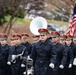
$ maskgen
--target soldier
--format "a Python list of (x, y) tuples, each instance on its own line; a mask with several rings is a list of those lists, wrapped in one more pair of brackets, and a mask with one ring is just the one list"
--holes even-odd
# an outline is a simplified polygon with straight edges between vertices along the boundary
[(76, 36), (74, 36), (73, 39), (74, 48), (72, 49), (74, 50), (73, 53), (73, 58), (74, 56), (73, 61), (73, 71), (74, 75), (76, 75)]
[(66, 60), (67, 56), (67, 51), (63, 45), (59, 43), (59, 36), (60, 36), (59, 32), (55, 31), (51, 32), (51, 37), (52, 39), (51, 40), (53, 43), (56, 49), (57, 55), (57, 61), (54, 69), (52, 75), (64, 75), (64, 70), (63, 70), (66, 63), (67, 58)]
[[(22, 75), (23, 74), (21, 70), (21, 67), (26, 65), (23, 65), (24, 61), (24, 60), (20, 58), (22, 57), (26, 57), (28, 53), (25, 46), (21, 44), (21, 35), (17, 33), (12, 35), (14, 36), (13, 37), (15, 41), (15, 47), (14, 45), (11, 49), (11, 52), (13, 49), (12, 55), (12, 61), (11, 59), (12, 65), (11, 63), (12, 71), (12, 75)], [(13, 48), (13, 47), (14, 47), (15, 48)]]
[[(40, 33), (40, 38), (39, 42), (36, 43), (33, 48), (32, 51), (31, 56), (32, 54), (32, 58), (34, 61), (34, 75), (51, 75), (51, 69), (52, 68), (54, 68), (56, 60), (56, 52), (52, 43), (52, 42), (49, 41), (48, 37), (48, 33), (49, 33), (47, 29), (43, 28), (41, 28), (37, 31)], [(51, 68), (50, 68), (50, 67), (51, 67)]]
[(32, 45), (28, 42), (29, 36), (27, 33), (22, 33), (21, 36), (22, 40), (22, 44), (26, 47), (28, 51), (28, 55), (32, 54), (31, 53)]
[(7, 44), (7, 35), (3, 33), (0, 33), (0, 44), (1, 42), (0, 47), (0, 75), (11, 75), (11, 70), (9, 65), (7, 65), (8, 55), (10, 46)]
[(7, 64), (10, 65), (11, 65), (12, 55), (13, 52), (15, 48), (15, 41), (13, 37), (10, 39), (11, 44), (8, 57), (8, 61)]
[[(27, 48), (28, 54), (28, 59), (31, 54), (32, 46), (29, 42), (29, 35), (26, 33), (22, 33), (21, 36), (22, 41), (22, 45), (23, 45)], [(22, 65), (21, 71), (24, 72), (26, 67), (28, 66), (24, 67)], [(25, 65), (27, 63), (24, 62), (23, 64)], [(29, 67), (30, 67), (30, 66), (29, 65)]]
[[(39, 35), (34, 35), (32, 36), (33, 40), (32, 45), (32, 50), (34, 46), (38, 41), (39, 41), (40, 37)], [(34, 62), (34, 60), (32, 61)], [(32, 64), (34, 65), (34, 63)], [(31, 55), (30, 56), (31, 58)]]
[(72, 67), (73, 61), (73, 49), (72, 40), (72, 36), (71, 35), (67, 35), (66, 41), (66, 45), (64, 45), (68, 48), (67, 61), (65, 67), (65, 75), (73, 75)]

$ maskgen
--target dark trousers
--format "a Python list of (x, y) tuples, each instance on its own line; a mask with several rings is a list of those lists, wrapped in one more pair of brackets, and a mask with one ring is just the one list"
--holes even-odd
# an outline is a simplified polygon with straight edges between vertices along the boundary
[(64, 73), (64, 69), (60, 69), (58, 65), (53, 69), (52, 70), (51, 75), (66, 75)]
[(60, 69), (59, 67), (58, 71), (58, 75), (65, 75), (64, 70), (65, 69)]
[(5, 75), (4, 68), (0, 68), (0, 75)]
[(26, 67), (22, 68), (21, 66), (19, 70), (19, 75), (25, 75), (23, 74), (26, 70)]
[(11, 66), (12, 65), (6, 65), (5, 69), (4, 67), (5, 75), (12, 75)]
[(72, 70), (73, 68), (73, 75), (76, 75), (76, 66), (73, 66)]
[(65, 68), (65, 75), (73, 75), (73, 69), (71, 68)]
[(19, 75), (20, 63), (16, 63), (11, 65), (12, 75)]

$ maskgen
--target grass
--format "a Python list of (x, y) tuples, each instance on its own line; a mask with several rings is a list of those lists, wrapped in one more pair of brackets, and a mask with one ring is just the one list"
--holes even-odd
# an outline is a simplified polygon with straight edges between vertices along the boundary
[[(14, 24), (21, 24), (30, 25), (31, 19), (25, 19), (27, 18), (23, 19), (15, 17), (13, 21), (14, 21)], [(63, 26), (64, 25), (68, 26), (68, 22), (65, 22), (53, 20), (47, 20), (47, 23), (52, 23), (60, 25), (58, 26)], [(11, 16), (10, 15), (6, 15), (8, 16), (5, 16), (6, 21), (8, 22)]]

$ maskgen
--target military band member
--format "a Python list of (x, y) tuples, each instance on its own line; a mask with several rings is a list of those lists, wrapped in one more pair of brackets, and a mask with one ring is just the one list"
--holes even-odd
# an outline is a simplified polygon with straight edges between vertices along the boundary
[(8, 60), (7, 64), (10, 65), (11, 65), (12, 55), (13, 52), (15, 48), (15, 41), (13, 37), (11, 38), (10, 39), (10, 44), (11, 44), (8, 56)]
[(68, 48), (67, 61), (65, 67), (65, 75), (73, 75), (72, 67), (73, 61), (73, 49), (72, 40), (72, 36), (71, 35), (67, 35), (66, 41), (66, 45), (64, 45)]
[(73, 75), (76, 75), (76, 34), (74, 37), (73, 35), (73, 40), (74, 48), (73, 51), (74, 49), (73, 54)]
[(22, 44), (26, 47), (28, 51), (28, 55), (31, 54), (32, 45), (29, 43), (29, 34), (25, 33), (22, 33), (21, 36), (22, 40)]
[(31, 55), (32, 53), (32, 58), (34, 61), (34, 75), (51, 75), (51, 68), (54, 68), (56, 60), (56, 51), (55, 51), (53, 43), (49, 41), (48, 37), (48, 33), (49, 33), (47, 29), (43, 28), (41, 28), (37, 31), (40, 33), (40, 38), (39, 42), (38, 42), (34, 45)]
[(10, 46), (7, 44), (7, 38), (8, 38), (6, 34), (2, 33), (0, 33), (0, 44), (1, 42), (0, 47), (0, 75), (11, 75), (11, 74), (10, 70), (11, 72), (10, 66), (7, 65), (8, 55)]
[(52, 75), (64, 75), (64, 70), (63, 70), (66, 63), (67, 58), (66, 60), (67, 56), (67, 51), (63, 45), (59, 43), (59, 36), (60, 36), (59, 32), (55, 31), (51, 32), (51, 37), (52, 39), (51, 40), (53, 43), (56, 49), (57, 57), (57, 61), (54, 69)]
[(17, 33), (12, 35), (14, 36), (13, 37), (15, 41), (15, 45), (14, 48), (12, 48), (10, 49), (14, 49), (12, 53), (12, 58), (11, 62), (12, 62), (11, 66), (12, 68), (12, 75), (22, 75), (23, 74), (21, 70), (21, 67), (26, 65), (22, 64), (24, 63), (24, 60), (20, 58), (22, 57), (26, 57), (28, 54), (28, 53), (25, 46), (21, 44), (21, 35)]

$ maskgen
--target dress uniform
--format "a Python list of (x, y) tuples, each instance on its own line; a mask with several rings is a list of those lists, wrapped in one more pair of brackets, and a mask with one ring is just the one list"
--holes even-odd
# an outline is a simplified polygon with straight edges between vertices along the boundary
[(12, 70), (12, 75), (22, 75), (23, 74), (21, 70), (21, 66), (25, 66), (23, 64), (25, 59), (20, 58), (22, 57), (26, 57), (28, 54), (28, 53), (25, 46), (21, 44), (21, 35), (17, 33), (15, 34), (13, 34), (13, 35), (15, 42), (15, 47), (14, 45), (12, 49), (11, 47), (11, 51), (13, 51), (12, 54), (12, 58), (11, 62), (12, 62), (11, 66)]
[[(32, 38), (33, 42), (32, 43), (32, 50), (34, 46), (39, 40), (40, 36), (38, 35), (33, 35)], [(33, 66), (34, 64), (34, 59), (33, 61)], [(31, 52), (32, 52), (32, 51), (31, 50)], [(31, 58), (31, 55), (30, 56)]]
[(74, 44), (73, 51), (74, 49), (73, 54), (73, 75), (76, 75), (76, 35), (74, 36), (73, 37), (73, 46)]
[(65, 47), (61, 44), (59, 42), (59, 36), (60, 36), (59, 32), (55, 31), (51, 32), (51, 39), (52, 37), (51, 41), (53, 42), (56, 49), (57, 57), (57, 61), (54, 69), (52, 75), (64, 75), (64, 70), (63, 70), (66, 63), (67, 58), (66, 60), (67, 56), (67, 49), (65, 49)]
[(28, 42), (29, 35), (27, 33), (23, 33), (21, 34), (22, 40), (22, 44), (26, 47), (28, 51), (28, 55), (31, 54), (32, 45)]
[[(13, 52), (15, 49), (15, 41), (13, 37), (11, 38), (10, 39), (10, 43), (11, 45), (9, 49), (8, 58), (7, 64), (11, 67), (11, 74), (12, 75), (12, 66), (11, 66), (12, 64), (11, 59), (12, 61), (12, 56)], [(10, 74), (9, 73), (9, 75), (10, 75)]]
[(11, 44), (8, 57), (8, 63), (7, 61), (8, 65), (11, 65), (12, 55), (12, 54), (15, 48), (15, 40), (12, 36), (12, 38), (10, 38), (10, 42)]
[(55, 68), (54, 67), (56, 60), (56, 52), (54, 48), (54, 44), (53, 46), (52, 42), (49, 41), (48, 36), (48, 30), (44, 28), (40, 28), (38, 31), (40, 34), (40, 38), (39, 42), (36, 43), (33, 48), (31, 55), (32, 55), (32, 59), (34, 60), (34, 75), (51, 75), (51, 68)]
[(7, 64), (9, 51), (10, 46), (7, 44), (7, 35), (3, 33), (0, 33), (0, 44), (1, 42), (0, 47), (0, 75), (11, 75), (11, 69), (9, 65)]
[[(22, 41), (22, 45), (23, 45), (27, 48), (28, 54), (29, 57), (31, 55), (32, 45), (28, 42), (29, 36), (27, 33), (22, 33), (21, 35)], [(21, 70), (22, 68), (22, 72), (24, 72), (26, 67), (22, 67)], [(24, 66), (26, 64), (24, 61)], [(29, 67), (30, 67), (30, 66), (29, 65)]]
[(66, 42), (66, 46), (65, 44), (66, 48), (68, 48), (67, 60), (65, 68), (65, 75), (73, 75), (72, 67), (73, 61), (73, 47), (72, 40), (72, 36), (71, 35), (67, 35)]

